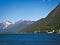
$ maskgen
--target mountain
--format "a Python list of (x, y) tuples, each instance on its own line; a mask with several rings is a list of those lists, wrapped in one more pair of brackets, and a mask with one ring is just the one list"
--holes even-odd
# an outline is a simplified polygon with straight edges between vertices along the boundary
[(56, 8), (55, 8), (49, 13), (47, 17), (41, 19), (28, 26), (28, 27), (24, 29), (19, 31), (18, 33), (24, 32), (29, 33), (36, 33), (34, 32), (41, 33), (47, 33), (47, 30), (49, 32), (50, 31), (54, 31), (54, 33), (57, 33), (60, 29), (60, 3), (59, 3)]
[(11, 25), (13, 23), (9, 21), (5, 21), (5, 22), (0, 23), (0, 29), (4, 29)]
[(14, 23), (14, 24), (9, 21), (4, 22), (0, 23), (0, 33), (11, 33), (9, 34), (14, 33), (18, 33), (16, 32), (26, 27), (34, 22), (34, 21), (21, 20)]

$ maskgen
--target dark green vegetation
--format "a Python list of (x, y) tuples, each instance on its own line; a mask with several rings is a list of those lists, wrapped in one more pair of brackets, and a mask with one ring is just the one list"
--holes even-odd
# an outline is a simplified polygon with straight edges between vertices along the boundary
[(60, 28), (60, 2), (55, 9), (50, 12), (46, 18), (43, 18), (37, 21), (30, 25), (26, 28), (22, 30), (21, 30), (17, 33), (25, 32), (30, 33), (34, 33), (34, 31), (37, 31), (38, 34), (40, 30), (40, 33), (47, 33), (47, 31), (53, 31), (54, 29), (54, 33), (58, 33), (58, 32)]

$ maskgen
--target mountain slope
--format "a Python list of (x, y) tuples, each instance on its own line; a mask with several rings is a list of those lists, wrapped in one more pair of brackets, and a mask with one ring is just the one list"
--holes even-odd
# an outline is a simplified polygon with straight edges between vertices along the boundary
[[(11, 26), (9, 22), (6, 21), (6, 22), (0, 23), (0, 33), (10, 33), (11, 34), (11, 33), (17, 33), (17, 31), (18, 31), (28, 26), (28, 25), (32, 24), (34, 21), (27, 21), (27, 20), (23, 20), (22, 21), (20, 20), (20, 21), (18, 21), (13, 24), (11, 23)], [(3, 24), (4, 23), (4, 24)], [(4, 25), (4, 26), (3, 25)], [(1, 27), (2, 26), (2, 27)], [(6, 27), (7, 26), (7, 27)]]
[(26, 28), (18, 32), (18, 33), (22, 32), (33, 33), (35, 32), (33, 31), (38, 31), (36, 32), (40, 31), (40, 33), (46, 33), (47, 30), (50, 31), (54, 30), (56, 34), (60, 28), (60, 2), (55, 9), (50, 12), (46, 18), (41, 19), (30, 25)]
[(0, 23), (0, 29), (4, 29), (8, 27), (8, 26), (12, 24), (13, 23), (9, 21), (5, 21), (5, 22)]

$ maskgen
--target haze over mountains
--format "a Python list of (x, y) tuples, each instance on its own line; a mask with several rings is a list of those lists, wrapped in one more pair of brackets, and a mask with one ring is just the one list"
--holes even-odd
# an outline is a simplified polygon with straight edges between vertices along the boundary
[(14, 23), (10, 22), (11, 21), (7, 21), (0, 23), (0, 33), (16, 33), (17, 31), (22, 29), (33, 23), (34, 21), (21, 20), (19, 21), (18, 21)]
[(59, 3), (56, 8), (51, 11), (46, 18), (43, 18), (37, 21), (30, 25), (26, 28), (20, 31), (19, 34), (21, 32), (34, 33), (34, 32), (39, 33), (47, 33), (47, 31), (54, 31), (52, 32), (57, 33), (60, 29), (60, 3)]

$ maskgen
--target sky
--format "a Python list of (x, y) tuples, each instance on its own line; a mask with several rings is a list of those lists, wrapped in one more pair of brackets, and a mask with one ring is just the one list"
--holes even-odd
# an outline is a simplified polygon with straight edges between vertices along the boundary
[(27, 20), (36, 21), (42, 18), (45, 18), (57, 5), (60, 1), (60, 0), (0, 0), (0, 22), (7, 21), (15, 22), (21, 20)]

